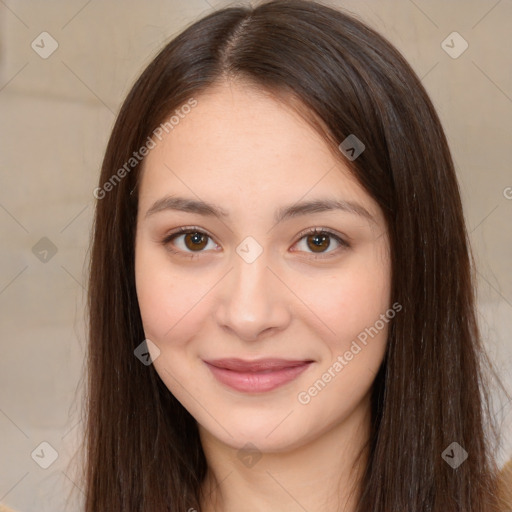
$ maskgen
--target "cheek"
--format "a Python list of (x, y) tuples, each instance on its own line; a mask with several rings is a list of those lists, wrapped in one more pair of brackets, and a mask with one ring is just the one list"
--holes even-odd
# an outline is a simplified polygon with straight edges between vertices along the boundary
[(297, 395), (297, 400), (308, 412), (310, 407), (314, 408), (320, 422), (325, 424), (343, 417), (355, 408), (369, 391), (381, 364), (386, 350), (389, 322), (396, 314), (390, 303), (390, 275), (388, 261), (376, 254), (369, 258), (362, 258), (350, 266), (350, 271), (340, 273), (331, 277), (327, 284), (325, 294), (311, 293), (309, 299), (313, 310), (317, 311), (323, 322), (331, 330), (323, 338), (326, 344), (325, 356), (315, 372)]
[(204, 281), (192, 278), (191, 274), (180, 272), (178, 268), (174, 270), (167, 258), (165, 252), (150, 250), (142, 244), (136, 249), (135, 271), (137, 296), (145, 333), (148, 338), (156, 342), (162, 342), (166, 339), (185, 340), (192, 336), (194, 331), (197, 327), (197, 317), (202, 314), (201, 299), (206, 293), (209, 287)]
[(320, 320), (332, 350), (340, 350), (377, 321), (390, 308), (390, 265), (383, 248), (370, 249), (367, 253), (360, 253), (352, 258), (348, 258), (344, 265), (339, 270), (324, 277), (313, 277), (299, 281), (298, 294)]

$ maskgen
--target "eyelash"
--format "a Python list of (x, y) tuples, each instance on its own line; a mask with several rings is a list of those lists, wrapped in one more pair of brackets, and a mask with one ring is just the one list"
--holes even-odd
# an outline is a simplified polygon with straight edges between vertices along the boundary
[[(199, 255), (202, 251), (197, 251), (192, 253), (170, 249), (170, 242), (177, 237), (184, 234), (198, 233), (206, 236), (213, 241), (213, 237), (201, 229), (195, 226), (185, 226), (187, 227), (182, 227), (165, 236), (161, 243), (172, 253), (182, 255), (185, 257), (192, 259)], [(325, 229), (313, 228), (301, 232), (298, 236), (299, 238), (294, 245), (309, 235), (319, 235), (321, 234), (330, 236), (344, 248), (349, 248), (350, 244), (332, 231)], [(332, 257), (336, 250), (336, 249), (327, 253), (311, 253), (313, 259), (324, 259)]]

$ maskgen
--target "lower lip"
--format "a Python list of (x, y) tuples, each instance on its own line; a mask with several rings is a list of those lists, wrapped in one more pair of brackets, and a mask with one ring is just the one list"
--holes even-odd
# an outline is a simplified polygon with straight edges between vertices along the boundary
[(240, 372), (216, 367), (206, 362), (206, 364), (218, 381), (238, 391), (249, 393), (258, 393), (271, 391), (295, 379), (310, 366), (311, 362), (308, 362), (301, 365), (277, 370), (265, 373), (261, 372)]

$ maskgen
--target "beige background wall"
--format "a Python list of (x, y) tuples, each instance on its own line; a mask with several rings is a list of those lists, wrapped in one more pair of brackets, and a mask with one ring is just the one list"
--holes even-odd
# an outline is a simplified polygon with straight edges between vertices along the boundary
[[(161, 45), (185, 26), (225, 2), (194, 0), (117, 1), (107, 0), (0, 1), (0, 221), (1, 243), (0, 266), (0, 441), (0, 501), (22, 512), (78, 511), (81, 492), (65, 508), (64, 499), (71, 488), (81, 488), (68, 464), (80, 436), (80, 383), (85, 345), (84, 325), (85, 267), (93, 209), (93, 194), (104, 149), (120, 103), (132, 83)], [(499, 0), (396, 0), (346, 1), (330, 2), (356, 13), (395, 43), (422, 78), (442, 118), (455, 158), (480, 276), (479, 303), (487, 347), (512, 390), (512, 274), (509, 269), (512, 250), (512, 143), (512, 70), (510, 52), (511, 1)], [(440, 45), (455, 30), (470, 46), (454, 59)], [(512, 404), (500, 403), (496, 407), (509, 429), (512, 422)], [(463, 40), (446, 40), (454, 57), (462, 50)], [(48, 32), (59, 46), (46, 60), (39, 55), (51, 49), (51, 40), (40, 33)], [(51, 449), (40, 442), (48, 442), (58, 453), (58, 457), (46, 470), (38, 465), (51, 462)], [(512, 456), (510, 435), (500, 459)]]

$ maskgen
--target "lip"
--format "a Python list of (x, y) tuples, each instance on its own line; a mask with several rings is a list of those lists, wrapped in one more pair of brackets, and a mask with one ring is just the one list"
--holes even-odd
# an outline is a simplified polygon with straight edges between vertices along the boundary
[(254, 361), (248, 361), (236, 358), (231, 358), (227, 359), (220, 359), (208, 361), (204, 361), (216, 379), (223, 384), (228, 386), (238, 391), (249, 393), (256, 393), (267, 392), (277, 388), (295, 379), (311, 365), (313, 361), (309, 360), (262, 359)]

